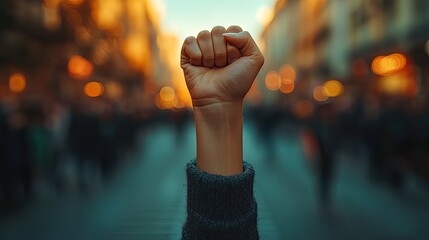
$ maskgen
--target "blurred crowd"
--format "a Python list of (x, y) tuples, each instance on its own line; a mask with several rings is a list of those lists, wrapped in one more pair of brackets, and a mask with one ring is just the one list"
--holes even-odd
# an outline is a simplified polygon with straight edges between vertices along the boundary
[(136, 136), (140, 127), (144, 124), (144, 117), (128, 105), (111, 104), (100, 100), (70, 103), (61, 102), (42, 97), (32, 97), (23, 99), (11, 98), (0, 102), (0, 202), (2, 210), (11, 210), (22, 205), (28, 200), (63, 191), (73, 190), (86, 191), (92, 188), (98, 182), (102, 183), (110, 178), (117, 168), (126, 160), (128, 155), (132, 153), (136, 143)]
[[(280, 102), (276, 105), (281, 107), (265, 107), (259, 106), (251, 108), (248, 112), (249, 116), (254, 122), (266, 152), (267, 161), (276, 161), (270, 157), (274, 151), (273, 133), (278, 133), (291, 136), (299, 136), (303, 153), (308, 161), (309, 166), (315, 170), (316, 187), (321, 206), (329, 207), (332, 201), (332, 193), (336, 170), (340, 161), (349, 160), (360, 166), (365, 166), (368, 180), (385, 186), (400, 193), (408, 187), (411, 179), (415, 180), (426, 189), (429, 187), (429, 101), (416, 98), (408, 98), (397, 96), (364, 94), (367, 96), (347, 100), (343, 98), (332, 99), (321, 103), (311, 103), (308, 115), (302, 116), (289, 105)], [(355, 171), (362, 171), (358, 167)]]

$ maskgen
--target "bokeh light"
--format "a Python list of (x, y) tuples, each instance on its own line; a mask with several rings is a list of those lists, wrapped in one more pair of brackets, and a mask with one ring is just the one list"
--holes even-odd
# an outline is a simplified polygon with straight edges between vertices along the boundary
[(278, 72), (274, 71), (271, 71), (267, 73), (265, 79), (265, 85), (268, 90), (273, 91), (279, 90), (281, 86), (281, 78)]
[(387, 94), (394, 94), (392, 95), (400, 94), (404, 93), (407, 88), (407, 80), (397, 76), (389, 76), (380, 79), (379, 86), (380, 90)]
[(128, 37), (124, 43), (123, 48), (124, 53), (127, 57), (131, 65), (136, 69), (141, 69), (145, 63), (145, 59), (150, 59), (148, 55), (147, 47), (148, 47), (146, 39), (143, 35), (140, 35), (136, 34), (136, 35)]
[(323, 86), (318, 86), (314, 88), (313, 93), (313, 97), (315, 100), (320, 102), (325, 101), (329, 98), (329, 94), (327, 88)]
[(325, 81), (324, 86), (326, 89), (329, 97), (336, 97), (342, 94), (344, 90), (344, 86), (343, 85), (340, 81), (336, 80), (330, 80), (326, 82)]
[(374, 59), (371, 66), (374, 73), (378, 75), (385, 76), (387, 76), (396, 72), (402, 69), (406, 66), (407, 62), (407, 61), (406, 57), (402, 54), (398, 53), (396, 53), (386, 56), (379, 56), (375, 58)]
[(26, 85), (27, 85), (25, 76), (21, 73), (15, 73), (11, 75), (9, 79), (9, 88), (12, 92), (17, 93), (21, 93), (26, 89)]
[(282, 80), (288, 80), (295, 81), (296, 77), (296, 73), (293, 67), (289, 65), (285, 64), (287, 65), (284, 65), (280, 68), (279, 73)]
[(282, 79), (280, 90), (283, 93), (287, 94), (293, 92), (294, 88), (295, 88), (295, 84), (294, 81), (293, 81), (289, 79)]
[(183, 102), (179, 97), (175, 96), (172, 102), (174, 108), (179, 109), (181, 109), (185, 107), (184, 103)]
[(115, 0), (94, 0), (92, 6), (92, 16), (100, 28), (112, 31), (117, 31), (121, 27), (119, 19), (123, 10), (123, 5), (121, 1)]
[(74, 55), (69, 59), (68, 66), (68, 70), (71, 76), (78, 79), (85, 79), (92, 75), (93, 70), (93, 66), (92, 65), (88, 60), (83, 57), (78, 55)]
[(164, 86), (155, 97), (155, 102), (156, 106), (160, 109), (181, 109), (185, 107), (186, 106), (184, 101), (177, 95), (175, 90), (172, 87), (168, 86)]
[(104, 94), (104, 89), (103, 85), (99, 82), (88, 82), (84, 87), (84, 92), (87, 96), (92, 97), (98, 97)]
[(166, 102), (170, 102), (174, 100), (175, 96), (175, 92), (173, 88), (169, 86), (166, 86), (161, 89), (159, 94), (161, 99)]
[[(175, 96), (173, 96), (171, 100), (167, 101), (166, 101), (161, 97), (161, 93), (158, 93), (155, 98), (155, 105), (160, 109), (170, 109), (174, 108), (174, 104)], [(180, 103), (176, 102), (177, 105), (180, 105)]]

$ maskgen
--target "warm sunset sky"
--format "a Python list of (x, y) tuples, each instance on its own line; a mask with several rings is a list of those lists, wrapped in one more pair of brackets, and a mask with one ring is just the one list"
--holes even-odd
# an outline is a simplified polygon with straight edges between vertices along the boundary
[(255, 38), (258, 38), (261, 31), (264, 19), (269, 17), (269, 10), (273, 7), (275, 0), (153, 0), (153, 2), (160, 9), (163, 20), (162, 26), (165, 31), (174, 33), (178, 35), (181, 42), (186, 36), (195, 35), (201, 30), (207, 29), (208, 30), (217, 25), (222, 25), (226, 27), (230, 25), (239, 25), (245, 30), (249, 31)]

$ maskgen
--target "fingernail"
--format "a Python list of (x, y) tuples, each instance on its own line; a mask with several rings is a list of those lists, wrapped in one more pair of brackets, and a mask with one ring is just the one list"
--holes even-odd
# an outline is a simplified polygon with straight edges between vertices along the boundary
[(228, 37), (234, 37), (239, 35), (239, 33), (224, 33), (221, 35)]

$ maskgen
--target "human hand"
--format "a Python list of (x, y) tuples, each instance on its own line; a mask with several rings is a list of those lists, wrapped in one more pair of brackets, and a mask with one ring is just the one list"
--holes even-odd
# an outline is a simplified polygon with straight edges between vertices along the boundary
[(264, 58), (250, 34), (237, 26), (231, 26), (226, 30), (224, 27), (218, 26), (213, 28), (211, 32), (207, 31), (201, 31), (196, 38), (192, 36), (185, 39), (181, 52), (181, 66), (184, 72), (185, 78), (192, 100), (194, 107), (203, 107), (218, 103), (241, 103), (244, 97), (250, 88), (264, 62)]

